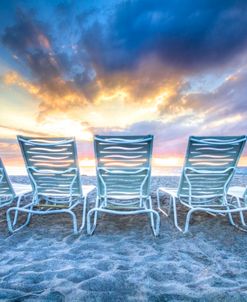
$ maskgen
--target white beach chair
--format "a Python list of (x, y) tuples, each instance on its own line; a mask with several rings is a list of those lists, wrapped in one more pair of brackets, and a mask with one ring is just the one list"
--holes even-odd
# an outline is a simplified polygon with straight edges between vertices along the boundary
[[(177, 189), (173, 189), (162, 187), (158, 188), (157, 193), (157, 201), (159, 210), (164, 214), (168, 216), (173, 208), (174, 223), (177, 228), (182, 231), (178, 224), (177, 215), (177, 203), (180, 203), (189, 209), (186, 218), (184, 232), (188, 232), (191, 215), (195, 212), (206, 212), (215, 216), (216, 214), (223, 215), (227, 214), (231, 224), (236, 226), (232, 218), (232, 213), (240, 212), (241, 208), (227, 200), (227, 192), (230, 181), (234, 175), (235, 169), (246, 141), (246, 136), (216, 137), (198, 137), (192, 136), (189, 139), (184, 165), (179, 185)], [(161, 208), (160, 201), (160, 193), (166, 194), (169, 198), (169, 208), (168, 213)], [(242, 209), (247, 211), (247, 208)]]
[[(11, 182), (9, 178), (1, 158), (0, 159), (0, 208), (3, 208), (12, 205), (12, 204), (16, 199), (16, 205), (18, 208), (22, 199), (28, 196), (32, 193), (32, 190), (31, 185)], [(17, 212), (14, 221), (14, 225), (16, 222), (17, 216)]]
[[(9, 231), (13, 232), (18, 230), (25, 226), (29, 223), (30, 219), (33, 214), (39, 215), (56, 214), (66, 213), (72, 216), (73, 224), (73, 228), (75, 235), (78, 231), (76, 215), (73, 210), (78, 205), (83, 203), (82, 222), (80, 229), (84, 228), (88, 193), (96, 187), (92, 186), (82, 186), (81, 181), (77, 155), (76, 144), (74, 138), (37, 138), (18, 136), (18, 140), (25, 162), (28, 174), (32, 187), (33, 197), (31, 202), (21, 207), (11, 207), (7, 212), (7, 218)], [(21, 212), (27, 214), (27, 219), (22, 225), (14, 230), (11, 218), (11, 212)]]
[[(87, 230), (88, 234), (92, 234), (96, 227), (98, 212), (103, 212), (111, 214), (124, 215), (149, 214), (152, 229), (155, 236), (159, 235), (159, 225), (160, 221), (159, 214), (153, 210), (150, 192), (151, 164), (153, 136), (100, 136), (96, 135), (94, 141), (95, 152), (97, 164), (97, 197), (95, 207), (88, 212), (87, 219)], [(94, 219), (93, 226), (91, 226), (90, 217), (94, 213)]]

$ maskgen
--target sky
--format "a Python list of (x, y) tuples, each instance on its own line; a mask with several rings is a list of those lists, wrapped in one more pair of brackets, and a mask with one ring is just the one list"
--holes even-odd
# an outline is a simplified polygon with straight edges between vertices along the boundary
[[(240, 135), (247, 134), (247, 1), (179, 0), (134, 0), (130, 1), (116, 0), (47, 1), (41, 0), (0, 0), (0, 154), (7, 167), (18, 167), (23, 165), (16, 138), (17, 134), (32, 136), (76, 136), (81, 165), (91, 165), (93, 157), (93, 134), (151, 134), (155, 135), (154, 146), (154, 156), (156, 164), (165, 166), (182, 165), (189, 135)], [(240, 163), (247, 166), (247, 152), (245, 151)]]

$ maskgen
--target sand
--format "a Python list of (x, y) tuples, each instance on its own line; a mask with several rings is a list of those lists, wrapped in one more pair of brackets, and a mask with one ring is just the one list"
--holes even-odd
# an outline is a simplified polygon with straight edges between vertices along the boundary
[[(232, 227), (224, 217), (213, 217), (206, 214), (197, 214), (193, 218), (189, 234), (184, 235), (175, 228), (171, 218), (167, 218), (161, 215), (161, 230), (158, 239), (153, 236), (146, 216), (139, 215), (130, 217), (122, 216), (102, 215), (95, 233), (91, 238), (83, 233), (73, 236), (70, 218), (66, 215), (38, 216), (33, 217), (29, 226), (14, 234), (8, 233), (5, 222), (0, 222), (0, 301), (144, 301), (247, 301), (247, 234)], [(177, 186), (178, 177), (154, 177), (152, 181), (152, 190), (154, 202), (156, 188), (161, 185)], [(247, 183), (247, 175), (240, 175), (234, 179), (233, 185)], [(184, 222), (185, 208), (179, 207), (179, 222)], [(95, 182), (95, 177), (83, 177), (84, 184), (91, 184)], [(16, 181), (25, 182), (27, 178), (19, 177), (11, 177)], [(95, 194), (90, 194), (90, 201), (94, 202)], [(77, 211), (79, 217), (80, 206)]]

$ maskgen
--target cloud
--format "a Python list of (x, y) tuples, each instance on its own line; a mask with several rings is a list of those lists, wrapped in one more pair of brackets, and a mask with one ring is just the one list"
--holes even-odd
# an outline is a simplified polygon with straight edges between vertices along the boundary
[(195, 1), (191, 0), (187, 1), (151, 1), (143, 0), (141, 1), (124, 1), (118, 5), (105, 26), (97, 20), (81, 37), (80, 46), (86, 49), (92, 61), (110, 73), (122, 70), (133, 70), (144, 57), (151, 54), (158, 56), (165, 66), (187, 73), (221, 65), (231, 59), (245, 48), (247, 41), (247, 1)]
[(22, 135), (38, 137), (50, 136), (48, 135), (50, 134), (46, 133), (37, 131), (35, 131), (24, 129), (20, 127), (19, 128), (17, 127), (13, 127), (2, 125), (0, 123), (0, 129), (6, 130)]
[(27, 80), (17, 73), (15, 72), (9, 72), (2, 77), (3, 82), (7, 85), (15, 85), (22, 88), (31, 95), (40, 101), (39, 109), (40, 109), (38, 120), (41, 121), (50, 114), (53, 114), (59, 111), (61, 112), (66, 111), (70, 108), (82, 107), (84, 105), (88, 103), (84, 96), (65, 81), (60, 78), (52, 78), (49, 83), (43, 84), (36, 82), (31, 82)]
[[(44, 120), (47, 115), (59, 112), (64, 112), (81, 108), (95, 101), (101, 93), (102, 89), (101, 79), (95, 77), (95, 72), (92, 68), (91, 63), (87, 61), (87, 55), (82, 52), (78, 55), (76, 53), (76, 45), (69, 45), (70, 49), (66, 46), (63, 52), (61, 50), (64, 46), (55, 43), (60, 39), (52, 29), (53, 24), (41, 22), (37, 19), (37, 14), (31, 12), (18, 9), (16, 15), (16, 24), (6, 27), (2, 36), (2, 44), (10, 50), (14, 58), (18, 59), (19, 64), (23, 66), (25, 71), (22, 76), (14, 71), (3, 76), (4, 82), (9, 85), (17, 85), (25, 90), (40, 101), (40, 112), (38, 116), (39, 121)], [(60, 13), (64, 10), (64, 6), (60, 5), (57, 9)], [(78, 16), (78, 22), (84, 17), (80, 14)], [(58, 17), (55, 21), (61, 20)], [(69, 52), (74, 49), (72, 54)]]
[[(108, 124), (116, 130), (124, 130), (128, 133), (141, 131), (146, 129), (160, 134), (165, 141), (183, 137), (191, 133), (234, 133), (237, 123), (241, 124), (240, 130), (244, 132), (245, 122), (246, 75), (242, 73), (237, 75), (237, 79), (227, 81), (215, 91), (202, 93), (191, 93), (189, 75), (212, 71), (216, 68), (224, 69), (245, 52), (247, 40), (247, 1), (226, 1), (222, 2), (204, 1), (148, 1), (141, 1), (123, 1), (113, 5), (111, 11), (105, 16), (96, 20), (96, 9), (85, 10), (82, 5), (77, 11), (75, 6), (64, 3), (56, 7), (52, 22), (39, 22), (40, 14), (28, 11), (18, 10), (14, 25), (5, 28), (2, 38), (2, 44), (18, 57), (18, 61), (29, 71), (30, 75), (20, 75), (14, 72), (4, 75), (5, 84), (16, 85), (29, 93), (40, 102), (39, 111), (39, 122), (56, 113), (73, 114), (93, 108), (106, 126), (104, 131), (109, 131)], [(94, 120), (83, 115), (81, 119), (88, 123), (90, 129), (97, 129), (97, 116)], [(157, 121), (140, 122), (141, 111), (146, 112), (143, 116)], [(129, 108), (138, 111), (139, 116), (131, 117)], [(167, 145), (166, 149), (176, 153), (176, 148)], [(120, 123), (121, 116), (125, 116), (125, 123)], [(179, 150), (179, 141), (173, 143)], [(109, 111), (113, 117), (109, 119)], [(116, 121), (113, 126), (112, 120)]]
[(38, 20), (36, 15), (31, 11), (25, 11), (18, 9), (15, 16), (16, 22), (14, 25), (6, 27), (2, 36), (2, 44), (10, 50), (21, 62), (25, 64), (31, 74), (31, 76), (43, 83), (47, 83), (50, 79), (63, 76), (70, 71), (70, 63), (68, 55), (64, 52), (60, 52), (56, 47), (51, 28), (52, 24), (45, 23)]
[(87, 102), (83, 94), (77, 90), (71, 79), (66, 78), (67, 72), (69, 75), (70, 69), (70, 64), (68, 56), (64, 53), (60, 53), (53, 44), (52, 36), (48, 34), (49, 30), (49, 26), (38, 21), (29, 13), (18, 10), (16, 24), (6, 28), (2, 37), (2, 42), (4, 46), (9, 48), (18, 59), (27, 69), (31, 74), (32, 81), (27, 80), (14, 72), (8, 74), (4, 77), (9, 84), (16, 84), (20, 86), (36, 97), (41, 101), (40, 106), (40, 113), (39, 118), (43, 118), (47, 113), (56, 111), (57, 109), (61, 111), (69, 107), (81, 106)]
[(8, 164), (12, 162), (12, 164), (15, 163), (19, 162), (21, 159), (21, 152), (18, 145), (16, 140), (10, 139), (1, 139), (0, 146), (0, 156), (2, 160), (3, 158), (4, 163), (8, 163)]
[[(246, 135), (247, 123), (247, 109), (246, 105), (247, 99), (247, 87), (245, 83), (247, 82), (247, 72), (244, 66), (241, 70), (229, 76), (215, 91), (200, 93), (188, 93), (187, 84), (179, 86), (167, 104), (163, 103), (158, 107), (161, 115), (158, 120), (138, 122), (124, 128), (113, 129), (109, 127), (91, 129), (92, 133), (109, 134), (116, 135), (123, 132), (127, 135), (155, 134), (154, 156), (159, 157), (160, 155), (167, 156), (171, 155), (178, 156), (185, 152), (188, 138), (191, 135), (234, 135)], [(245, 148), (244, 155), (247, 156), (247, 148)]]
[(195, 111), (204, 115), (204, 123), (203, 127), (206, 131), (210, 131), (216, 134), (230, 135), (239, 134), (246, 134), (247, 124), (247, 111), (246, 102), (247, 88), (245, 84), (247, 80), (247, 74), (246, 69), (233, 75), (232, 78), (226, 79), (224, 83), (216, 90), (210, 93), (196, 94), (187, 96), (188, 106), (191, 106)]

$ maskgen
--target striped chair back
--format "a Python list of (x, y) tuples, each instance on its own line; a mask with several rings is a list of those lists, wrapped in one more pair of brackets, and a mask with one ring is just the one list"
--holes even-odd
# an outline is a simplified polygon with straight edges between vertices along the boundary
[(106, 197), (127, 199), (143, 197), (147, 197), (150, 193), (151, 161), (152, 155), (153, 137), (152, 135), (142, 136), (102, 136), (96, 135), (94, 141), (95, 152), (97, 172), (98, 196), (101, 197)]
[(191, 202), (197, 203), (207, 199), (209, 203), (211, 198), (224, 196), (229, 186), (230, 181), (234, 175), (235, 169), (245, 144), (246, 138), (245, 136), (215, 136), (201, 137), (191, 136), (189, 139), (185, 161), (179, 186), (178, 195), (181, 197), (192, 197)]
[(27, 170), (34, 193), (38, 195), (51, 197), (76, 196), (82, 196), (82, 192), (79, 167), (78, 162), (76, 144), (74, 137), (58, 138), (40, 138), (17, 136), (18, 140), (25, 162)]
[(2, 161), (0, 157), (0, 207), (3, 206), (15, 197), (15, 193), (14, 191), (11, 183)]

